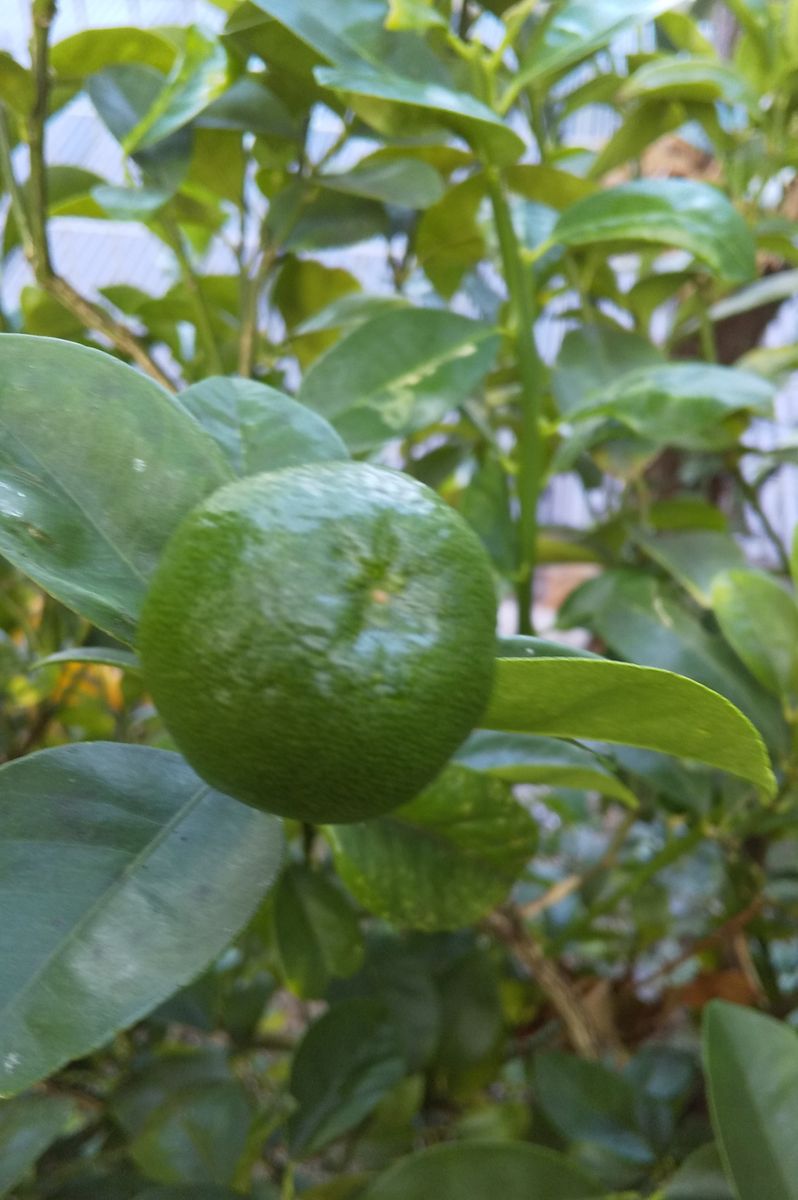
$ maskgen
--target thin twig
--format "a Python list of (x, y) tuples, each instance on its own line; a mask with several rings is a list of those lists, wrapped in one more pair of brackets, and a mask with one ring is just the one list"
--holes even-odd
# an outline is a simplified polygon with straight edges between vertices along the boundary
[(507, 908), (493, 913), (484, 921), (484, 927), (508, 948), (517, 960), (530, 974), (543, 992), (562, 1021), (574, 1049), (586, 1059), (600, 1059), (604, 1049), (604, 1039), (592, 1015), (585, 1007), (577, 990), (555, 961), (549, 958), (530, 931), (524, 928), (517, 911)]
[(45, 144), (45, 127), (49, 106), (49, 36), (57, 5), (56, 0), (32, 0), (33, 34), (31, 41), (31, 67), (34, 80), (34, 101), (28, 124), (28, 137), (30, 156), (30, 204), (26, 205), (24, 196), (14, 175), (7, 119), (0, 122), (0, 169), (10, 196), (24, 251), (39, 286), (81, 321), (86, 328), (101, 333), (118, 349), (164, 387), (174, 391), (174, 383), (151, 357), (146, 348), (128, 328), (80, 293), (53, 269), (47, 226), (48, 201)]
[(209, 373), (220, 375), (224, 374), (224, 367), (213, 327), (211, 312), (199, 278), (196, 272), (186, 249), (182, 233), (174, 221), (163, 221), (161, 224), (166, 238), (176, 257), (182, 277), (194, 310), (196, 328), (205, 353)]
[(270, 245), (265, 247), (252, 277), (243, 275), (243, 297), (239, 347), (239, 374), (246, 378), (251, 377), (254, 370), (260, 296), (267, 279), (278, 258), (277, 247)]
[(527, 920), (532, 920), (579, 889), (596, 875), (604, 871), (613, 865), (631, 827), (637, 819), (638, 815), (636, 811), (627, 813), (614, 832), (602, 856), (584, 872), (572, 874), (554, 884), (541, 896), (519, 908), (520, 915)]

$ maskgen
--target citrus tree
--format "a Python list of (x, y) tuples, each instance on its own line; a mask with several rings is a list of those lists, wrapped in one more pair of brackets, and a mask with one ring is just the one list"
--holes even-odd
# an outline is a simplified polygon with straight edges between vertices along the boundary
[[(222, 4), (223, 28), (93, 29), (56, 41), (54, 0), (33, 0), (29, 64), (0, 54), (0, 163), (5, 189), (4, 261), (24, 254), (32, 274), (0, 335), (0, 668), (5, 700), (0, 719), (0, 1194), (27, 1200), (91, 1197), (421, 1200), (505, 1193), (507, 1200), (798, 1196), (792, 1118), (798, 1108), (798, 1051), (791, 1025), (798, 955), (794, 929), (798, 568), (762, 502), (762, 489), (796, 454), (789, 437), (759, 438), (796, 347), (762, 347), (762, 330), (794, 286), (795, 5), (733, 3), (734, 46), (722, 57), (697, 10), (665, 0), (450, 5), (449, 0), (261, 0)], [(60, 221), (135, 219), (172, 254), (175, 283), (160, 297), (125, 284), (83, 291), (57, 267)], [(47, 155), (48, 120), (81, 94), (120, 145), (126, 179), (110, 182)], [(589, 635), (569, 644), (535, 635), (535, 607), (556, 564), (579, 564), (586, 581), (561, 606), (558, 623)], [(541, 522), (547, 487), (578, 478), (594, 512), (580, 529)], [(369, 291), (355, 269), (362, 242), (386, 286)], [(610, 113), (611, 137), (584, 144), (594, 105)], [(542, 337), (556, 316), (569, 331), (554, 355)], [(497, 638), (496, 608), (516, 613), (517, 633)], [(231, 270), (211, 276), (203, 264), (225, 245)]]

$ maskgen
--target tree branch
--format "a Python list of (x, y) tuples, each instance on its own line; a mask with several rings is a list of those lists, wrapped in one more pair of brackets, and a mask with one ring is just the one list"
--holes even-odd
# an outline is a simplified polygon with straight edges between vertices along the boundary
[(34, 83), (34, 101), (28, 124), (28, 138), (30, 154), (30, 202), (28, 206), (14, 175), (7, 118), (0, 123), (0, 163), (19, 229), (24, 251), (39, 286), (81, 321), (86, 328), (101, 333), (120, 351), (166, 389), (175, 390), (174, 383), (152, 358), (146, 348), (130, 329), (83, 295), (55, 271), (52, 262), (47, 226), (48, 199), (45, 148), (45, 128), (49, 104), (49, 38), (51, 25), (56, 13), (57, 0), (32, 0), (33, 33), (31, 43), (31, 58)]

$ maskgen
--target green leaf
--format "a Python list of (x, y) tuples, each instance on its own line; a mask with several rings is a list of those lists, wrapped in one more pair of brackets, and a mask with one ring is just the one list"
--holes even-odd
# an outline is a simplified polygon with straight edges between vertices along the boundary
[(524, 734), (510, 734), (485, 730), (474, 731), (457, 753), (453, 761), (510, 782), (589, 790), (618, 799), (633, 808), (637, 803), (635, 795), (603, 765), (598, 757), (585, 748), (557, 739)]
[(704, 363), (665, 363), (641, 367), (621, 375), (617, 380), (585, 397), (580, 407), (569, 412), (570, 419), (610, 418), (619, 421), (635, 434), (655, 442), (693, 450), (721, 449), (738, 442), (739, 422), (753, 414), (766, 415), (771, 412), (775, 396), (774, 386), (759, 376), (739, 369)]
[(497, 656), (501, 658), (552, 658), (556, 657), (600, 659), (604, 657), (591, 651), (542, 638), (522, 635), (515, 635), (507, 637), (499, 638), (497, 644)]
[(723, 1172), (720, 1156), (715, 1145), (711, 1143), (696, 1150), (688, 1157), (666, 1187), (663, 1194), (663, 1200), (736, 1200)]
[(712, 1120), (724, 1165), (739, 1200), (762, 1200), (766, 1196), (787, 1200), (798, 1199), (798, 1141), (794, 1135), (798, 1124), (798, 1036), (793, 1028), (760, 1013), (715, 1000), (705, 1010), (703, 1030), (704, 1065), (709, 1087)]
[(485, 180), (480, 174), (468, 178), (450, 188), (439, 201), (423, 213), (416, 228), (414, 246), (419, 264), (440, 295), (448, 300), (457, 290), (466, 272), (482, 260), (486, 251), (485, 239), (477, 218), (479, 208), (485, 194)]
[(253, 0), (256, 7), (266, 12), (287, 28), (298, 38), (334, 64), (359, 63), (365, 60), (379, 61), (379, 55), (385, 45), (384, 23), (387, 10), (383, 0), (338, 0), (334, 9), (318, 5), (314, 0)]
[(440, 175), (433, 167), (422, 161), (411, 157), (395, 157), (368, 156), (345, 174), (324, 174), (315, 176), (315, 181), (327, 189), (377, 200), (381, 202), (416, 209), (425, 209), (436, 203), (444, 195), (444, 186)]
[(179, 56), (150, 108), (124, 138), (123, 147), (128, 154), (152, 146), (185, 126), (224, 92), (229, 83), (227, 56), (223, 44), (194, 25), (182, 31), (183, 39)]
[(44, 667), (62, 663), (69, 662), (109, 665), (125, 670), (137, 672), (141, 670), (140, 662), (135, 654), (124, 650), (106, 647), (77, 647), (57, 652), (39, 660), (32, 664), (31, 670), (40, 669)]
[(384, 207), (374, 201), (324, 190), (315, 185), (310, 189), (300, 185), (281, 192), (271, 204), (267, 218), (267, 225), (274, 239), (282, 244), (286, 250), (304, 251), (346, 246), (388, 234), (389, 226)]
[(527, 86), (541, 86), (554, 75), (561, 73), (608, 45), (625, 26), (637, 26), (676, 6), (676, 0), (568, 0), (554, 9), (552, 16), (541, 24), (539, 35), (531, 38), (527, 46), (517, 74), (508, 90), (508, 97), (517, 95)]
[(637, 180), (600, 191), (579, 201), (563, 212), (554, 229), (553, 240), (567, 246), (577, 247), (610, 245), (614, 247), (651, 243), (686, 250), (718, 276), (733, 282), (748, 280), (755, 275), (754, 240), (744, 220), (721, 191), (705, 183), (680, 179)]
[(595, 185), (576, 175), (549, 165), (525, 163), (507, 168), (504, 174), (505, 183), (510, 190), (534, 202), (560, 211), (595, 191)]
[(292, 1154), (299, 1157), (311, 1154), (353, 1129), (374, 1109), (381, 1099), (405, 1074), (405, 1063), (395, 1029), (387, 1021), (382, 1005), (366, 1000), (354, 1000), (338, 1004), (313, 1024), (302, 1040), (293, 1060), (290, 1087), (299, 1107), (289, 1121), (289, 1138)]
[(507, 473), (503, 465), (492, 455), (481, 463), (460, 496), (459, 511), (480, 538), (498, 570), (509, 576), (516, 570), (518, 560), (518, 536), (512, 513), (512, 503)]
[(233, 477), (220, 451), (164, 390), (138, 372), (106, 354), (62, 341), (7, 334), (0, 336), (0, 553), (52, 595), (125, 642), (132, 642), (139, 608), (164, 545), (178, 523), (200, 500)]
[(256, 76), (241, 76), (204, 110), (197, 119), (198, 126), (205, 128), (232, 130), (280, 138), (289, 141), (299, 136), (299, 128), (288, 109), (278, 97), (260, 82)]
[(746, 779), (770, 795), (775, 785), (765, 746), (751, 722), (725, 698), (690, 679), (666, 671), (606, 660), (558, 659), (499, 659), (493, 695), (483, 725), (487, 728), (602, 741), (651, 749), (702, 762)]
[(456, 314), (435, 309), (401, 309), (381, 314), (344, 336), (334, 347), (314, 363), (301, 384), (298, 399), (330, 420), (353, 452), (367, 450), (388, 439), (402, 437), (436, 421), (463, 402), (486, 375), (497, 352), (499, 340), (491, 327)]
[[(362, 292), (358, 280), (350, 272), (338, 267), (331, 267), (313, 259), (288, 255), (283, 262), (271, 293), (271, 301), (285, 321), (290, 350), (297, 358), (303, 370), (337, 340), (334, 311), (331, 325), (326, 325), (324, 314), (345, 299), (366, 305), (360, 320), (376, 314), (377, 308), (369, 311), (368, 304), (373, 298)], [(314, 321), (317, 316), (321, 318), (317, 326)]]
[(615, 384), (617, 380), (634, 370), (658, 365), (664, 362), (661, 351), (640, 335), (610, 326), (590, 325), (585, 327), (569, 331), (564, 338), (552, 377), (552, 389), (560, 411), (566, 415), (584, 408), (595, 394)]
[(688, 530), (661, 533), (657, 536), (636, 538), (637, 543), (644, 552), (676, 579), (697, 602), (707, 609), (713, 605), (713, 587), (718, 576), (726, 572), (746, 567), (745, 556), (733, 536), (726, 532), (702, 529)]
[(138, 746), (94, 742), (45, 750), (0, 768), (4, 815), (0, 852), (4, 882), (0, 921), (0, 1095), (14, 1095), (76, 1057), (92, 1052), (116, 1032), (140, 1018), (193, 977), (221, 951), (248, 918), (276, 874), (282, 852), (281, 823), (208, 788), (177, 754)]
[[(101, 177), (80, 167), (60, 164), (47, 165), (45, 173), (48, 203), (47, 213), (50, 217), (67, 216), (81, 216), (102, 218), (103, 214), (92, 194), (97, 185), (103, 185)], [(3, 238), (3, 253), (8, 254), (20, 241), (18, 227), (12, 210), (6, 220)], [(28, 180), (24, 187), (28, 194), (30, 185)]]
[(570, 624), (585, 625), (598, 633), (617, 655), (639, 664), (660, 668), (690, 677), (725, 696), (754, 722), (777, 752), (785, 750), (786, 730), (779, 706), (745, 669), (720, 636), (707, 627), (681, 600), (674, 588), (642, 571), (612, 569), (584, 585), (570, 596), (561, 610), (560, 619)]
[(642, 1134), (635, 1115), (635, 1091), (631, 1084), (621, 1076), (600, 1063), (585, 1061), (571, 1054), (551, 1052), (537, 1056), (534, 1061), (534, 1078), (536, 1099), (555, 1128), (569, 1141), (595, 1144), (615, 1156), (636, 1164), (647, 1165), (655, 1161), (655, 1153)]
[(771, 576), (752, 570), (731, 570), (715, 580), (711, 598), (712, 606), (723, 635), (751, 672), (766, 689), (793, 705), (798, 701), (798, 607), (793, 597)]
[(485, 1142), (455, 1144), (430, 1148), (396, 1162), (367, 1188), (359, 1200), (455, 1200), (469, 1200), (496, 1195), (508, 1200), (582, 1200), (601, 1194), (595, 1183), (565, 1156), (543, 1147), (522, 1143), (493, 1144)]
[(352, 975), (362, 966), (364, 949), (357, 916), (351, 905), (339, 889), (319, 872), (298, 864), (291, 864), (282, 874), (273, 897), (273, 914), (276, 945), (286, 982), (296, 994), (306, 999), (323, 997), (332, 977)]
[(449, 766), (427, 790), (386, 817), (366, 822), (326, 827), (339, 874), (358, 901), (371, 911), (397, 925), (426, 931), (456, 929), (475, 921), (502, 900), (537, 846), (537, 827), (504, 783), (460, 766)]
[(644, 64), (627, 81), (620, 90), (618, 97), (621, 101), (639, 98), (650, 100), (676, 100), (706, 103), (721, 101), (728, 104), (748, 104), (753, 98), (743, 77), (729, 65), (711, 57), (680, 57), (669, 55)]
[(328, 422), (315, 412), (275, 389), (252, 380), (234, 377), (213, 376), (193, 385), (179, 394), (179, 402), (217, 443), (238, 475), (248, 475), (308, 463), (348, 458), (348, 452), (340, 437)]
[(233, 1183), (237, 1166), (247, 1147), (247, 1141), (254, 1114), (250, 1099), (239, 1081), (223, 1082), (198, 1082), (175, 1094), (151, 1112), (145, 1125), (129, 1143), (128, 1154), (149, 1179), (164, 1183)]
[(64, 1097), (40, 1095), (27, 1095), (0, 1102), (0, 1196), (5, 1196), (27, 1173), (54, 1142), (78, 1123), (78, 1110), (74, 1102)]
[(133, 27), (86, 29), (54, 44), (50, 51), (50, 67), (59, 79), (81, 79), (111, 67), (126, 64), (137, 64), (151, 67), (165, 76), (173, 67), (177, 53), (176, 44), (158, 31)]
[(490, 161), (499, 165), (517, 162), (524, 150), (524, 143), (518, 135), (489, 108), (469, 93), (457, 91), (442, 84), (408, 78), (384, 69), (377, 69), (365, 63), (341, 68), (318, 67), (313, 71), (318, 84), (346, 94), (372, 98), (431, 111)]

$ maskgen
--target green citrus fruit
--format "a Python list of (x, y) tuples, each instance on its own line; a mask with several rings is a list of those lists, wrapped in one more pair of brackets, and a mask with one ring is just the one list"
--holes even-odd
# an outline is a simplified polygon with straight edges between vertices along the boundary
[(240, 480), (220, 489), (186, 518), (168, 544), (143, 609), (139, 644), (146, 679), (166, 725), (189, 762), (211, 785), (254, 806), (294, 818), (327, 823), (361, 820), (394, 808), (416, 795), (439, 771), (479, 719), (488, 701), (494, 661), (495, 598), (489, 562), (480, 542), (459, 515), (424, 485), (398, 472), (359, 463), (335, 462), (284, 469)]

